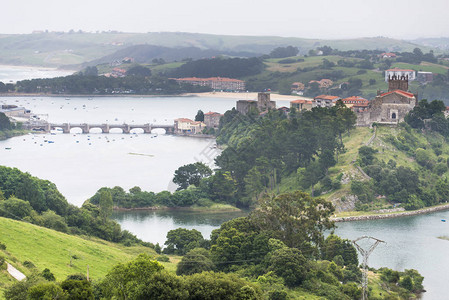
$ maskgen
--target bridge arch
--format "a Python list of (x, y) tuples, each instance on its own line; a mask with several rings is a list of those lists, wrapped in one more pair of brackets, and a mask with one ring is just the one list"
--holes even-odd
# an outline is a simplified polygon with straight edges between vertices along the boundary
[(103, 129), (100, 127), (93, 127), (89, 128), (89, 133), (95, 134), (99, 134), (103, 133)]
[(164, 128), (154, 127), (156, 128), (152, 128), (151, 133), (154, 134), (166, 134), (167, 132), (168, 131)]
[(112, 127), (109, 129), (109, 133), (112, 134), (123, 134), (123, 129), (118, 127)]
[(131, 130), (130, 128), (130, 133), (133, 134), (141, 134), (145, 133), (143, 128), (132, 128)]
[(70, 129), (70, 133), (73, 134), (82, 134), (83, 132), (82, 128), (80, 127), (71, 127)]

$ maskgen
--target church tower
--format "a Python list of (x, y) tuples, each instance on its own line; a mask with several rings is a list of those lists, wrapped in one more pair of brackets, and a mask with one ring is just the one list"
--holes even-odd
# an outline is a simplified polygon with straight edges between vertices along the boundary
[(388, 91), (401, 90), (407, 92), (408, 90), (408, 75), (396, 76), (398, 75), (393, 75), (388, 77), (388, 81), (389, 87)]

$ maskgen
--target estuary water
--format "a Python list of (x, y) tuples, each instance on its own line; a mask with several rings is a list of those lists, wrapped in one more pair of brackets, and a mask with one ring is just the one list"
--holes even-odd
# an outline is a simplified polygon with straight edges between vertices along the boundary
[[(95, 129), (89, 134), (78, 134), (75, 128), (71, 134), (33, 134), (0, 141), (0, 165), (15, 167), (44, 179), (52, 180), (70, 203), (80, 205), (102, 186), (112, 187), (117, 185), (127, 189), (138, 185), (144, 190), (158, 191), (175, 188), (171, 181), (174, 172), (179, 166), (200, 160), (212, 165), (211, 156), (218, 154), (212, 147), (214, 140), (165, 135), (163, 131), (157, 130), (152, 134), (95, 133)], [(449, 224), (440, 220), (449, 218), (449, 212), (445, 211), (430, 214), (396, 219), (339, 223), (336, 233), (344, 238), (353, 239), (366, 235), (386, 241), (376, 248), (369, 259), (369, 265), (377, 268), (384, 266), (398, 270), (417, 269), (425, 276), (424, 285), (428, 292), (424, 294), (423, 299), (448, 299), (447, 274), (449, 267), (449, 241), (437, 237), (449, 236)], [(61, 97), (2, 97), (0, 104), (14, 104), (26, 107), (51, 122), (90, 123), (171, 124), (175, 118), (182, 117), (194, 118), (198, 109), (223, 113), (235, 105), (235, 99), (184, 97), (154, 97), (150, 98), (122, 97), (65, 98)], [(125, 229), (129, 230), (145, 241), (163, 244), (167, 231), (180, 227), (199, 230), (205, 238), (209, 238), (211, 231), (219, 227), (221, 223), (236, 217), (243, 216), (247, 212), (205, 213), (171, 210), (158, 211), (115, 212), (114, 217)], [(278, 107), (287, 104), (278, 101)]]
[(50, 78), (70, 75), (74, 73), (74, 71), (68, 70), (61, 70), (53, 68), (49, 68), (30, 66), (14, 66), (0, 65), (0, 82), (7, 83), (14, 83), (21, 80), (40, 78)]

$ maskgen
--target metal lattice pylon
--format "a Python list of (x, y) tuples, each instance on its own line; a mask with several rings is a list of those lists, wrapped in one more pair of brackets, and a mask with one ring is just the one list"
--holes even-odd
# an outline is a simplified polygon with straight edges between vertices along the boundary
[[(368, 260), (369, 256), (374, 250), (379, 243), (385, 243), (385, 242), (376, 238), (366, 236), (362, 236), (358, 238), (352, 241), (352, 242), (363, 257), (362, 268), (363, 268), (362, 277), (362, 300), (367, 300), (368, 281), (367, 272)], [(371, 239), (375, 241), (373, 245), (370, 246), (368, 250), (363, 249), (359, 244), (358, 246), (357, 242), (363, 239)]]

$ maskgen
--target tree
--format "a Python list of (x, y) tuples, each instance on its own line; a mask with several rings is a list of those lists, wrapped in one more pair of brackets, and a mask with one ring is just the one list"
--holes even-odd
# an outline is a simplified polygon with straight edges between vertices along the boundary
[(167, 239), (165, 243), (163, 243), (167, 246), (163, 251), (164, 253), (171, 254), (184, 255), (189, 251), (195, 248), (201, 247), (201, 246), (204, 241), (202, 234), (198, 230), (194, 229), (190, 230), (183, 228), (177, 228), (179, 229), (170, 230), (167, 234)]
[(184, 283), (175, 275), (164, 270), (163, 266), (146, 254), (140, 254), (136, 259), (124, 264), (119, 264), (112, 268), (100, 284), (101, 296), (107, 299), (186, 299), (188, 294), (184, 287)]
[(44, 278), (48, 281), (54, 281), (56, 280), (54, 274), (47, 268), (46, 268), (42, 271), (41, 276)]
[(93, 300), (94, 296), (93, 290), (90, 282), (84, 277), (78, 278), (73, 278), (69, 277), (61, 283), (61, 287), (68, 295), (67, 300), (76, 300), (80, 299)]
[(110, 192), (106, 190), (102, 190), (104, 191), (101, 191), (99, 203), (100, 210), (100, 214), (105, 221), (112, 213), (113, 207), (113, 203), (112, 196)]
[(196, 163), (184, 165), (177, 169), (174, 174), (173, 182), (179, 186), (178, 190), (186, 189), (190, 185), (199, 186), (201, 179), (212, 175), (212, 170), (208, 166), (201, 162), (196, 162)]
[[(67, 299), (67, 295), (59, 285), (53, 282), (44, 282), (46, 283), (41, 283), (33, 286), (29, 288), (28, 292), (28, 296), (26, 299), (34, 300), (49, 299)], [(70, 298), (68, 299), (72, 299), (74, 298)]]
[(81, 73), (85, 76), (98, 76), (98, 70), (96, 66), (89, 66)]
[(0, 112), (0, 130), (10, 130), (12, 127), (11, 123), (9, 119), (4, 113)]
[(198, 110), (198, 111), (195, 117), (195, 121), (199, 121), (204, 122), (204, 114), (202, 110)]
[(196, 273), (200, 273), (204, 271), (211, 271), (215, 268), (214, 264), (210, 258), (209, 251), (203, 248), (196, 248), (189, 251), (182, 259), (177, 265), (176, 274), (179, 275), (190, 275)]
[(283, 278), (287, 286), (292, 287), (300, 285), (301, 283), (306, 277), (309, 267), (306, 259), (297, 248), (289, 248), (285, 246), (284, 247), (275, 251), (271, 253), (270, 264), (269, 270), (273, 271), (277, 275)]
[(330, 217), (334, 210), (333, 205), (321, 198), (313, 198), (308, 194), (301, 191), (297, 191), (292, 193), (287, 193), (281, 194), (275, 197), (265, 197), (260, 200), (259, 205), (259, 209), (254, 211), (250, 214), (250, 218), (261, 230), (271, 232), (273, 237), (283, 241), (287, 246), (297, 248), (303, 252), (313, 254), (311, 251), (317, 252), (318, 248), (324, 241), (324, 231), (335, 227)]
[(256, 286), (234, 274), (230, 274), (210, 272), (204, 272), (199, 274), (195, 274), (186, 277), (186, 286), (188, 290), (189, 299), (220, 300), (238, 300), (242, 299), (247, 300), (252, 300), (263, 299), (260, 289)]
[(269, 55), (273, 58), (281, 58), (295, 56), (299, 53), (299, 51), (297, 47), (289, 46), (285, 47), (278, 47), (272, 50)]
[(135, 65), (127, 70), (126, 75), (131, 76), (137, 76), (146, 77), (151, 76), (152, 73), (150, 69), (146, 67), (139, 65)]

